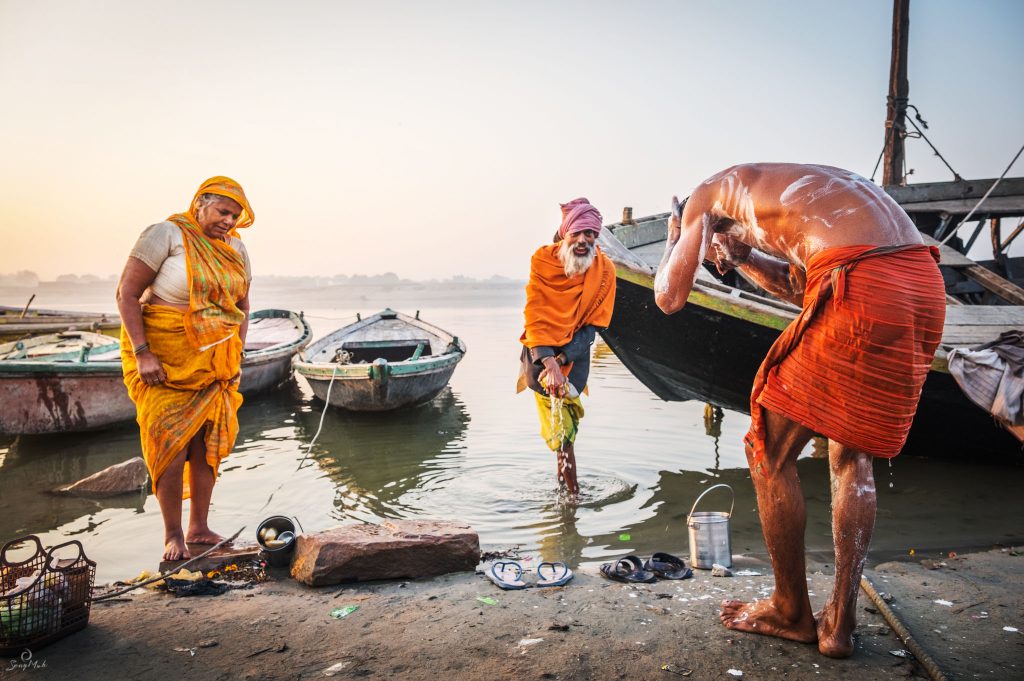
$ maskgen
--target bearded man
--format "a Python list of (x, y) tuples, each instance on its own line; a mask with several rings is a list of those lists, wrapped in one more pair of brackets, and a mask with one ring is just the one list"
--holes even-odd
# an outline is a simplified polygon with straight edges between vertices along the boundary
[(610, 322), (614, 304), (616, 281), (614, 264), (595, 244), (601, 229), (602, 215), (584, 197), (560, 205), (563, 218), (553, 244), (540, 247), (532, 256), (525, 311), (525, 329), (520, 340), (523, 345), (518, 392), (528, 387), (533, 390), (540, 418), (542, 438), (556, 455), (558, 480), (574, 498), (579, 494), (579, 488), (574, 446), (580, 420), (584, 412), (580, 396), (586, 389), (590, 366), (590, 347), (597, 331), (606, 328)]

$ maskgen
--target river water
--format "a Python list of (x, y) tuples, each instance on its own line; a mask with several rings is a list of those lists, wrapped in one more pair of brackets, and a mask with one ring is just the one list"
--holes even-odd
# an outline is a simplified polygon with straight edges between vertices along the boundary
[[(388, 414), (355, 414), (324, 408), (299, 377), (271, 394), (247, 399), (240, 412), (240, 433), (234, 452), (223, 463), (213, 499), (211, 525), (224, 535), (246, 526), (242, 537), (252, 542), (259, 520), (277, 514), (296, 517), (307, 532), (347, 522), (402, 518), (438, 518), (466, 522), (479, 533), (483, 550), (517, 549), (527, 556), (579, 565), (636, 552), (644, 556), (658, 550), (688, 556), (686, 518), (698, 496), (712, 485), (726, 483), (703, 498), (697, 510), (728, 510), (736, 498), (731, 524), (733, 552), (764, 557), (765, 551), (741, 443), (750, 418), (726, 409), (720, 421), (705, 421), (705, 404), (661, 402), (631, 375), (603, 343), (596, 346), (586, 413), (576, 445), (582, 495), (579, 505), (570, 504), (557, 492), (554, 457), (541, 441), (533, 397), (515, 393), (523, 296), (520, 289), (465, 295), (374, 294), (333, 306), (326, 291), (254, 291), (254, 306), (303, 309), (317, 337), (389, 305), (409, 314), (420, 308), (422, 318), (461, 337), (469, 349), (446, 390), (425, 407)], [(99, 501), (57, 496), (49, 491), (140, 453), (137, 428), (127, 425), (94, 433), (12, 438), (0, 436), (0, 540), (35, 532), (47, 546), (76, 538), (98, 565), (98, 582), (125, 578), (156, 567), (163, 546), (161, 517), (155, 496), (146, 492)], [(906, 554), (939, 555), (965, 548), (1024, 541), (1024, 466), (972, 466), (970, 452), (939, 452), (944, 458), (902, 457), (875, 465), (880, 504), (870, 560)], [(827, 463), (809, 447), (798, 464), (808, 506), (807, 549), (828, 564), (831, 546)], [(40, 307), (73, 307), (72, 300), (48, 299)], [(76, 307), (110, 311), (110, 303), (93, 302)], [(309, 447), (323, 416), (322, 430), (313, 447)]]

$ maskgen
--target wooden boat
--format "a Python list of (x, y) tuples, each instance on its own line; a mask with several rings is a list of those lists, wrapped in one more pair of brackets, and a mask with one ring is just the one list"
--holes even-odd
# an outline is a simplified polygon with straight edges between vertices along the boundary
[[(1024, 217), (1024, 177), (966, 181), (954, 172), (954, 181), (906, 186), (904, 142), (910, 127), (927, 141), (920, 127), (906, 115), (909, 104), (908, 68), (909, 0), (894, 0), (892, 54), (884, 140), (882, 186), (902, 206), (930, 245), (948, 240), (950, 246), (941, 245), (941, 268), (947, 292), (947, 311), (942, 343), (932, 365), (904, 451), (931, 455), (1021, 462), (1021, 444), (986, 412), (967, 399), (948, 371), (947, 358), (951, 348), (972, 346), (996, 339), (1002, 331), (1024, 328), (1024, 290), (1010, 281), (1014, 275), (1007, 248), (1024, 230), (1021, 223), (1004, 239), (1000, 220)], [(665, 400), (699, 399), (748, 413), (749, 395), (754, 375), (772, 343), (799, 310), (748, 284), (733, 271), (723, 279), (703, 268), (685, 307), (674, 315), (664, 315), (653, 301), (653, 273), (663, 254), (668, 214), (633, 221), (627, 208), (620, 223), (602, 232), (602, 247), (617, 264), (618, 284), (612, 324), (602, 335), (621, 361), (654, 393)], [(992, 237), (992, 270), (965, 256), (987, 224)], [(960, 227), (971, 219), (978, 223), (966, 241), (958, 235)], [(929, 140), (932, 151), (945, 161)]]
[(446, 331), (420, 320), (418, 311), (414, 318), (389, 309), (381, 312), (344, 327), (315, 342), (294, 360), (295, 371), (306, 379), (317, 398), (331, 405), (354, 411), (383, 411), (422, 404), (430, 400), (443, 389), (466, 351), (464, 343)]
[(290, 378), (292, 373), (291, 360), (312, 341), (312, 329), (301, 313), (278, 309), (265, 309), (250, 313), (245, 348), (246, 354), (242, 362), (242, 374), (240, 390), (244, 395), (251, 395), (275, 388)]
[[(654, 304), (653, 276), (664, 251), (668, 214), (661, 214), (626, 224), (614, 224), (602, 231), (600, 245), (617, 265), (617, 294), (612, 324), (601, 335), (626, 367), (659, 398), (678, 401), (697, 399), (749, 414), (749, 396), (755, 372), (775, 339), (800, 310), (794, 306), (733, 280), (730, 286), (703, 268), (684, 308), (676, 314), (666, 315)], [(905, 451), (938, 456), (962, 456), (1020, 460), (1021, 444), (989, 415), (966, 398), (947, 369), (947, 356), (952, 347), (968, 347), (994, 339), (1005, 330), (1024, 328), (1024, 291), (987, 270), (949, 247), (941, 245), (943, 274), (947, 284), (947, 314), (942, 343), (933, 363)], [(986, 290), (996, 304), (984, 305), (967, 304), (976, 291), (967, 282), (990, 285)]]
[(63, 331), (87, 331), (99, 333), (115, 338), (119, 336), (121, 325), (119, 316), (115, 314), (32, 309), (27, 305), (22, 308), (7, 306), (0, 306), (0, 342), (12, 341), (38, 335), (57, 333)]
[[(55, 334), (42, 335), (0, 345), (0, 434), (35, 434), (92, 430), (135, 419), (135, 408), (123, 383), (119, 340), (90, 331), (65, 331)], [(283, 310), (267, 309), (251, 313), (242, 368), (241, 392), (249, 396), (275, 387), (291, 376), (291, 358), (310, 342), (312, 330), (301, 314)]]

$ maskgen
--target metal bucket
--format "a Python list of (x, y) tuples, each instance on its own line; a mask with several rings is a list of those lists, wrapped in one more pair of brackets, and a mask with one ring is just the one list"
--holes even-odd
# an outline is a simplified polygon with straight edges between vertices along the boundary
[[(257, 541), (261, 548), (262, 553), (268, 565), (272, 567), (285, 567), (289, 565), (295, 546), (295, 525), (291, 518), (283, 516), (271, 516), (260, 523), (257, 529)], [(282, 545), (271, 548), (266, 544), (263, 531), (268, 529), (272, 529), (279, 535), (286, 532), (291, 533), (290, 538)]]
[[(729, 522), (734, 508), (735, 496), (731, 487), (726, 484), (718, 484), (707, 489), (696, 500), (687, 519), (691, 567), (702, 569), (710, 569), (716, 564), (729, 568), (732, 564), (730, 530)], [(728, 488), (732, 497), (729, 513), (717, 511), (694, 512), (698, 503), (707, 493), (717, 488)]]

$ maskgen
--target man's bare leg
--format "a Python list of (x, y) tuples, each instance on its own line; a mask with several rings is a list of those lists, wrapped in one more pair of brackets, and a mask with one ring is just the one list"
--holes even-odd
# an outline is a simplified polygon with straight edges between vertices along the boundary
[(579, 494), (579, 489), (574, 452), (574, 443), (567, 441), (564, 442), (561, 450), (557, 452), (559, 475), (559, 479), (564, 482), (570, 495), (575, 496)]
[(790, 420), (765, 410), (766, 452), (763, 463), (755, 468), (752, 453), (748, 446), (746, 451), (757, 498), (760, 521), (774, 571), (776, 587), (770, 600), (747, 603), (737, 600), (723, 601), (720, 617), (724, 625), (730, 629), (773, 636), (801, 642), (813, 642), (818, 638), (807, 589), (804, 536), (806, 523), (806, 510), (796, 466), (797, 456), (813, 434), (810, 430)]
[(183, 469), (189, 447), (185, 447), (168, 466), (160, 476), (156, 484), (155, 492), (161, 511), (165, 532), (165, 548), (162, 558), (168, 561), (182, 560), (191, 557), (186, 545), (181, 524)]
[(224, 538), (210, 529), (208, 525), (208, 517), (214, 483), (214, 473), (212, 467), (206, 462), (205, 427), (189, 442), (189, 457), (190, 512), (187, 539), (188, 543), (199, 544), (216, 544)]
[(849, 657), (854, 651), (853, 633), (856, 625), (856, 606), (863, 569), (872, 535), (876, 512), (876, 495), (871, 456), (836, 443), (830, 443), (829, 452), (832, 494), (832, 526), (835, 549), (835, 580), (833, 590), (817, 622), (819, 652), (830, 657)]

